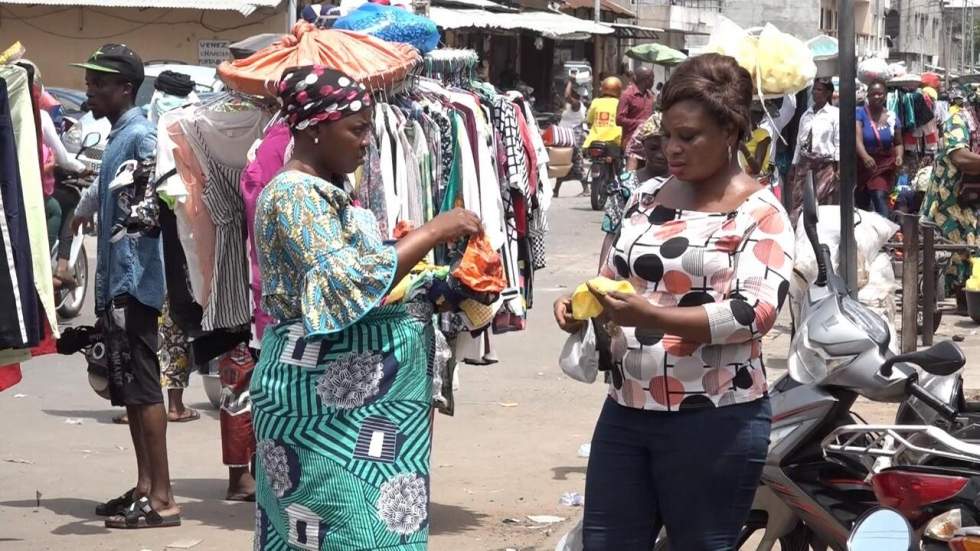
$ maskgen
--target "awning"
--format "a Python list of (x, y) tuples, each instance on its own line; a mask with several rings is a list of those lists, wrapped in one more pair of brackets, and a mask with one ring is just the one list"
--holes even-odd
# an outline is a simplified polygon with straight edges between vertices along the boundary
[(237, 0), (3, 0), (4, 3), (32, 5), (57, 6), (123, 7), (144, 8), (167, 8), (182, 9), (236, 11), (247, 17), (259, 7), (277, 7), (282, 0), (249, 0), (245, 1)]
[(645, 39), (654, 40), (659, 39), (660, 33), (664, 33), (663, 29), (625, 24), (619, 24), (615, 23), (610, 25), (614, 30), (614, 37), (621, 39)]
[(432, 0), (430, 6), (446, 7), (456, 9), (464, 9), (473, 8), (495, 12), (514, 12), (518, 9), (488, 0)]
[[(609, 12), (627, 18), (636, 18), (636, 13), (612, 0), (600, 0), (600, 12)], [(564, 8), (571, 9), (587, 9), (594, 10), (595, 0), (564, 0)]]
[(614, 28), (560, 13), (537, 11), (526, 11), (518, 13), (492, 13), (484, 10), (452, 9), (434, 6), (430, 7), (429, 16), (440, 28), (450, 30), (467, 28), (509, 30), (526, 30), (538, 33), (548, 38), (569, 40), (576, 39), (585, 40), (591, 35), (611, 35)]

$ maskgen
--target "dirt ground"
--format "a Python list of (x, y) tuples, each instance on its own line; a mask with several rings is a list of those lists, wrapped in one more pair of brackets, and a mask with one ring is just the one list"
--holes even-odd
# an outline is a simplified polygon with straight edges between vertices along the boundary
[[(494, 338), (499, 364), (484, 367), (463, 366), (455, 417), (436, 416), (432, 462), (431, 549), (436, 551), (549, 550), (582, 513), (580, 508), (560, 505), (563, 492), (583, 492), (586, 460), (578, 456), (579, 446), (588, 442), (606, 391), (602, 384), (584, 385), (562, 375), (556, 360), (564, 338), (551, 320), (551, 304), (558, 294), (594, 275), (600, 241), (600, 214), (589, 210), (587, 199), (570, 196), (579, 190), (573, 182), (551, 209), (547, 267), (535, 279), (535, 302), (526, 331)], [(0, 549), (5, 551), (70, 550), (140, 551), (189, 548), (198, 551), (251, 549), (254, 508), (249, 504), (223, 502), (226, 472), (221, 464), (217, 412), (207, 404), (199, 379), (194, 377), (185, 401), (202, 411), (202, 420), (187, 424), (172, 424), (169, 429), (169, 457), (175, 492), (183, 508), (183, 527), (163, 530), (108, 531), (93, 513), (94, 504), (130, 488), (136, 474), (127, 429), (110, 423), (115, 411), (88, 388), (81, 358), (44, 357), (25, 365), (25, 381), (0, 396)], [(765, 344), (770, 364), (777, 367), (788, 346), (785, 323)], [(940, 335), (965, 334), (968, 355), (976, 340), (974, 325), (955, 320), (944, 323)], [(895, 407), (861, 402), (858, 410), (871, 421), (887, 422)], [(567, 519), (554, 525), (534, 524), (528, 515), (553, 515)]]

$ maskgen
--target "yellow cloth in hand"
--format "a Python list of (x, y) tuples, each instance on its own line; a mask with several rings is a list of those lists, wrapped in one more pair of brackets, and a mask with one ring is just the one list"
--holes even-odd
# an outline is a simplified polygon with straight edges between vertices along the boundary
[(965, 287), (967, 291), (980, 291), (980, 258), (972, 258), (970, 259), (972, 267), (971, 277), (966, 282)]
[(584, 320), (600, 316), (603, 308), (588, 286), (590, 285), (599, 292), (603, 294), (611, 292), (617, 292), (627, 294), (634, 294), (635, 290), (629, 281), (624, 280), (616, 281), (603, 277), (592, 278), (587, 284), (582, 284), (577, 287), (572, 296), (572, 315), (575, 320)]

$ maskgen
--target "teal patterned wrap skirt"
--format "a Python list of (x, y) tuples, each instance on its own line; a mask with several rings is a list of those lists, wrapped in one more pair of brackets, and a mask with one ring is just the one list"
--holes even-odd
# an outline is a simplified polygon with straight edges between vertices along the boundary
[(302, 322), (283, 323), (265, 332), (260, 359), (252, 377), (251, 390), (257, 446), (257, 493), (255, 549), (275, 551), (296, 549), (340, 551), (381, 550), (423, 550), (427, 548), (429, 491), (431, 380), (429, 353), (432, 344), (431, 305), (412, 304), (377, 307), (349, 328), (317, 341), (304, 342)]

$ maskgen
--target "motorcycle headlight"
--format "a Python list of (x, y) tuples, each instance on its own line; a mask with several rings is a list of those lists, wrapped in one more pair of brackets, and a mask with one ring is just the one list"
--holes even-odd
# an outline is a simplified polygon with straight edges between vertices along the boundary
[(863, 305), (856, 301), (850, 298), (844, 298), (841, 302), (843, 312), (848, 319), (857, 326), (866, 332), (871, 339), (886, 349), (890, 339), (890, 334), (886, 322)]

